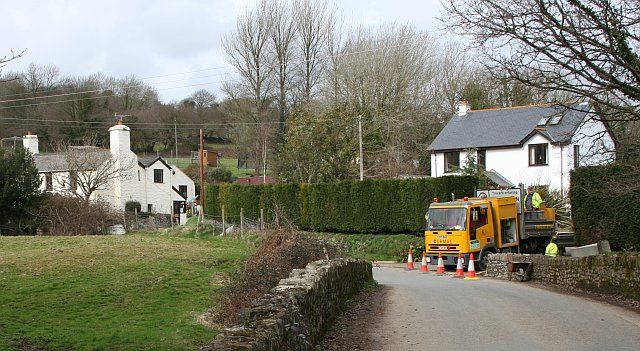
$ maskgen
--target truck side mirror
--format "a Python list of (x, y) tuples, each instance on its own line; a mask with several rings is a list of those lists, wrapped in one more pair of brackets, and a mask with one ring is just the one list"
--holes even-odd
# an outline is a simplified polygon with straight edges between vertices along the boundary
[(478, 210), (473, 210), (472, 213), (472, 220), (474, 221), (478, 221)]

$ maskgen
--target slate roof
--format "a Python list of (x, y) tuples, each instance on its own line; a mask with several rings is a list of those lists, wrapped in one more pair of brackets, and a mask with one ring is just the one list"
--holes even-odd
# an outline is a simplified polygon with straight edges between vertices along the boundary
[(145, 168), (149, 167), (157, 161), (159, 160), (161, 162), (169, 169), (172, 169), (172, 166), (165, 162), (165, 161), (162, 157), (158, 156), (148, 156), (146, 157), (138, 157), (138, 163)]
[[(464, 116), (455, 115), (434, 140), (428, 148), (429, 151), (448, 150), (455, 150), (471, 148), (485, 148), (521, 145), (532, 133), (539, 132), (554, 143), (568, 142), (584, 119), (586, 112), (566, 109), (565, 107), (548, 105), (549, 106), (530, 106), (470, 111)], [(557, 125), (548, 124), (542, 128), (537, 126), (544, 116), (551, 118), (555, 116), (562, 117)]]
[(73, 148), (73, 152), (81, 152), (76, 156), (72, 156), (70, 157), (68, 152), (45, 154), (38, 154), (34, 155), (34, 161), (39, 172), (56, 172), (76, 170), (74, 171), (94, 169), (103, 162), (110, 156), (110, 151), (106, 149), (90, 148), (92, 149)]
[(499, 173), (493, 169), (489, 170), (491, 171), (484, 171), (483, 174), (487, 177), (494, 183), (497, 185), (502, 187), (513, 188), (516, 186)]

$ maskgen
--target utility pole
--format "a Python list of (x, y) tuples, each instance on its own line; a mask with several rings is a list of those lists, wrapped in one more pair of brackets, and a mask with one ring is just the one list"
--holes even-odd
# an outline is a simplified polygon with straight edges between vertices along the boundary
[(178, 164), (178, 146), (177, 131), (177, 127), (176, 118), (174, 115), (174, 130), (175, 148), (175, 152), (176, 164)]
[(204, 192), (204, 160), (203, 153), (204, 155), (203, 148), (203, 129), (200, 129), (199, 140), (199, 152), (198, 159), (199, 163), (200, 185), (200, 217), (199, 222), (204, 218), (204, 199), (205, 201)]
[(263, 143), (263, 184), (267, 183), (266, 182), (266, 167), (267, 159), (266, 140), (266, 136)]
[(358, 117), (358, 128), (359, 148), (359, 156), (360, 176), (360, 181), (362, 181), (364, 176), (364, 170), (363, 165), (364, 161), (363, 160), (363, 152), (362, 131), (362, 117), (360, 114)]

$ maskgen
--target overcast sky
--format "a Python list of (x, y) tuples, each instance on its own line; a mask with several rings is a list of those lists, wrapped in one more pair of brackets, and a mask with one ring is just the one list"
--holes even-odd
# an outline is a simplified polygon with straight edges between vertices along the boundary
[[(14, 50), (28, 49), (25, 56), (4, 68), (5, 72), (21, 70), (32, 62), (43, 65), (50, 64), (58, 66), (63, 75), (87, 75), (99, 72), (112, 76), (135, 75), (156, 88), (164, 102), (180, 100), (198, 89), (207, 89), (219, 95), (220, 83), (233, 74), (223, 57), (221, 42), (224, 35), (232, 31), (237, 15), (254, 4), (254, 0), (148, 1), (118, 0), (102, 1), (38, 1), (22, 0), (3, 3), (0, 13), (0, 31), (3, 35), (0, 57)], [(408, 23), (419, 29), (435, 34), (438, 27), (436, 17), (440, 15), (441, 7), (439, 0), (385, 0), (381, 1), (351, 0), (345, 1), (329, 0), (347, 25), (375, 26), (387, 22)]]

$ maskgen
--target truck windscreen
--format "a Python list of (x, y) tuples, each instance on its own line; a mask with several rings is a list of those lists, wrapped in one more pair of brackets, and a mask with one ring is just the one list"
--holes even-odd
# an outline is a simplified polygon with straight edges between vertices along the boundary
[(464, 208), (437, 208), (429, 210), (427, 226), (427, 230), (431, 230), (460, 231), (465, 229), (466, 223), (466, 216), (467, 210)]

